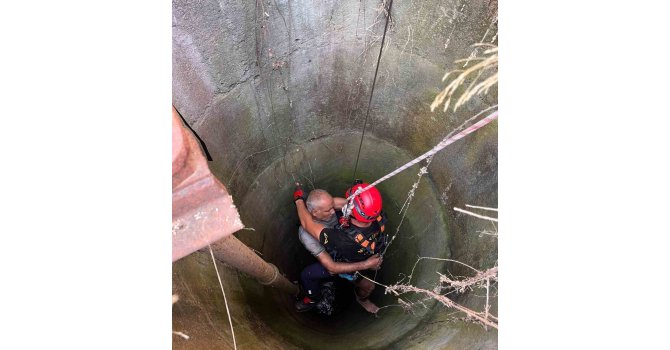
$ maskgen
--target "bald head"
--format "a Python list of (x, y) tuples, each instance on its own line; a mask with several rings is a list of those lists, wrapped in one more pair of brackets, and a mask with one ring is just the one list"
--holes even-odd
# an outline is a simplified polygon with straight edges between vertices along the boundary
[(328, 202), (332, 200), (332, 196), (326, 191), (321, 189), (316, 189), (311, 191), (308, 196), (306, 202), (307, 209), (311, 212), (312, 211), (319, 208)]
[(333, 203), (333, 198), (327, 191), (320, 189), (315, 189), (309, 193), (306, 202), (306, 206), (308, 210), (312, 215), (316, 219), (324, 221), (330, 218), (334, 213)]

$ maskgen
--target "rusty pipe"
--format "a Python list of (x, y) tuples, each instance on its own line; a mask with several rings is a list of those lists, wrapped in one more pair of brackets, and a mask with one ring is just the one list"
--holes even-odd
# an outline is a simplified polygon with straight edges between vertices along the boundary
[(224, 185), (212, 174), (201, 150), (193, 134), (184, 127), (174, 106), (172, 112), (172, 176), (173, 194), (172, 211), (173, 215), (172, 236), (172, 259), (175, 261), (211, 243), (216, 258), (253, 277), (262, 284), (272, 286), (291, 294), (297, 294), (298, 288), (283, 276), (275, 265), (266, 262), (258, 256), (249, 248), (231, 234), (244, 227), (232, 199)]
[(228, 236), (244, 227), (233, 201), (226, 188), (211, 172), (198, 142), (193, 134), (184, 127), (177, 112), (173, 106), (172, 113), (172, 185), (173, 189), (172, 198), (172, 260), (175, 261), (224, 237)]
[(247, 274), (258, 280), (259, 283), (277, 288), (290, 294), (298, 294), (298, 287), (287, 279), (281, 274), (276, 266), (265, 261), (261, 258), (248, 247), (234, 236), (231, 235), (222, 239), (211, 245), (215, 258), (232, 266), (236, 269)]

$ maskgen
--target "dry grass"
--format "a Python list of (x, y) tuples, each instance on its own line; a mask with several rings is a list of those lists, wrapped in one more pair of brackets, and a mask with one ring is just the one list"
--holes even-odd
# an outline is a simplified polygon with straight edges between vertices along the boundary
[[(485, 94), (494, 86), (498, 84), (498, 47), (491, 44), (478, 43), (472, 46), (476, 47), (490, 47), (483, 52), (482, 56), (454, 61), (458, 63), (465, 61), (474, 61), (478, 63), (466, 69), (458, 69), (447, 72), (441, 81), (449, 81), (447, 85), (435, 98), (430, 107), (431, 112), (444, 103), (443, 111), (447, 111), (454, 99), (453, 107), (453, 111), (455, 111), (476, 95)], [(456, 91), (463, 90), (456, 99)], [(471, 82), (465, 87), (467, 81)]]

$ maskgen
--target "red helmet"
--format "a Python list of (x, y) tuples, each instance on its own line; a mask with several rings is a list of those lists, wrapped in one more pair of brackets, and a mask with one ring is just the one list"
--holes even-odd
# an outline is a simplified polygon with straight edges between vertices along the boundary
[[(353, 207), (350, 214), (357, 220), (363, 222), (373, 222), (381, 212), (382, 206), (382, 198), (380, 192), (374, 186), (354, 197), (353, 202)], [(347, 198), (357, 190), (360, 188), (364, 188), (368, 186), (367, 182), (361, 184), (357, 184), (351, 187), (346, 193)]]

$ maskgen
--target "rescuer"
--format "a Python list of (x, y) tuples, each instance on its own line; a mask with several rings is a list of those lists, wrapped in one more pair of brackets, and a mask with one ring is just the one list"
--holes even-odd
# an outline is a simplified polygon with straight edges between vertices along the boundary
[[(305, 311), (313, 308), (319, 297), (319, 280), (329, 277), (333, 273), (340, 273), (342, 277), (353, 281), (355, 285), (356, 300), (368, 312), (375, 313), (380, 309), (368, 299), (374, 288), (374, 284), (360, 275), (371, 277), (371, 268), (377, 269), (381, 263), (381, 259), (378, 255), (386, 243), (386, 236), (384, 232), (384, 225), (386, 221), (386, 216), (382, 211), (382, 197), (378, 190), (374, 187), (356, 195), (349, 201), (343, 198), (335, 198), (330, 205), (332, 209), (327, 206), (329, 212), (334, 211), (339, 221), (332, 229), (317, 221), (306, 205), (303, 191), (299, 186), (294, 193), (294, 198), (302, 227), (313, 238), (318, 240), (325, 248), (327, 254), (318, 254), (327, 260), (331, 258), (334, 263), (345, 263), (362, 264), (353, 275), (341, 274), (353, 266), (344, 267), (340, 270), (325, 267), (322, 263), (313, 264), (304, 269), (301, 275), (301, 282), (307, 294), (303, 300), (298, 302), (296, 306), (299, 311)], [(364, 188), (368, 185), (358, 181), (345, 193), (348, 198), (358, 190)]]

